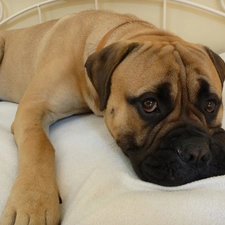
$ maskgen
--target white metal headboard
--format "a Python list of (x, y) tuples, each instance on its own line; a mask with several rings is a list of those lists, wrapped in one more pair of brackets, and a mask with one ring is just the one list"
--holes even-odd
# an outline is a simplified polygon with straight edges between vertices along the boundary
[[(181, 4), (188, 5), (193, 7), (198, 8), (202, 10), (207, 11), (220, 16), (225, 17), (225, 4), (224, 0), (219, 0), (221, 6), (224, 11), (224, 12), (218, 10), (187, 0), (158, 0), (162, 2), (163, 2), (163, 14), (162, 12), (163, 20), (163, 29), (166, 29), (167, 11), (167, 4), (170, 2), (176, 2)], [(42, 23), (42, 15), (41, 6), (54, 3), (57, 2), (66, 2), (66, 0), (47, 0), (30, 6), (10, 16), (3, 20), (4, 10), (1, 0), (0, 1), (0, 25), (4, 24), (9, 21), (22, 14), (28, 11), (32, 10), (36, 8), (38, 13), (39, 18), (39, 22)], [(101, 0), (94, 0), (95, 8), (96, 10), (99, 9), (99, 1)]]

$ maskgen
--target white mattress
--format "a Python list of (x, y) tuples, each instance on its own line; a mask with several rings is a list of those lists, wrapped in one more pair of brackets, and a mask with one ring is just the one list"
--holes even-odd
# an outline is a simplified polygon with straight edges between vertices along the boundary
[[(80, 116), (74, 116), (58, 122), (50, 128), (50, 138), (56, 150), (56, 165), (58, 183), (63, 203), (61, 206), (63, 225), (165, 225), (225, 225), (225, 176), (220, 176), (194, 182), (189, 184), (174, 188), (167, 188), (144, 182), (139, 180), (133, 171), (129, 161), (117, 146), (114, 140), (108, 132), (103, 119), (94, 115), (84, 115)], [(10, 127), (18, 105), (12, 103), (0, 102), (0, 215), (2, 211), (17, 173), (17, 149), (10, 131)], [(225, 54), (223, 56), (225, 60)]]

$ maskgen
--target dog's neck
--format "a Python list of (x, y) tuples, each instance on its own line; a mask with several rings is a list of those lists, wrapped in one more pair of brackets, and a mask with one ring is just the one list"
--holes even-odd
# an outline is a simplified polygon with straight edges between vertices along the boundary
[(132, 21), (127, 21), (114, 27), (107, 32), (103, 37), (99, 43), (96, 49), (96, 51), (100, 51), (105, 45), (105, 43), (106, 43), (108, 39), (114, 31), (123, 26), (127, 24), (136, 23), (144, 23), (148, 25), (151, 25), (152, 28), (152, 25), (145, 21), (139, 20), (134, 20)]

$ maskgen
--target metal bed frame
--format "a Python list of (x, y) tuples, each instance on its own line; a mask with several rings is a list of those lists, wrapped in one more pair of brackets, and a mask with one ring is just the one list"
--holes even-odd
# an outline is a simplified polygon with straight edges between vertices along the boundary
[[(163, 5), (162, 10), (163, 10), (162, 17), (163, 25), (163, 29), (166, 29), (167, 11), (168, 4), (171, 2), (175, 2), (197, 8), (201, 10), (206, 11), (225, 18), (225, 4), (224, 0), (218, 0), (223, 10), (223, 11), (216, 10), (212, 8), (187, 0), (159, 0), (157, 1), (162, 2)], [(63, 3), (67, 2), (65, 1), (67, 0), (47, 0), (30, 6), (4, 19), (3, 18), (4, 12), (4, 8), (1, 0), (0, 1), (0, 25), (4, 24), (9, 21), (22, 14), (28, 11), (32, 10), (36, 8), (39, 18), (39, 22), (42, 23), (43, 19), (42, 20), (42, 15), (41, 6), (58, 2)], [(99, 2), (102, 0), (94, 0), (95, 10), (99, 9)], [(152, 0), (148, 0), (150, 1)]]

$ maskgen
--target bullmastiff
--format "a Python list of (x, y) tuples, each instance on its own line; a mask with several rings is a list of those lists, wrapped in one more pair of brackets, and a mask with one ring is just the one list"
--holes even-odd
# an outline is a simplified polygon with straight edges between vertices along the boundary
[(19, 103), (15, 119), (12, 125), (12, 129), (18, 149), (18, 175), (12, 189), (1, 219), (1, 225), (17, 224), (15, 225), (38, 224), (54, 225), (59, 223), (59, 204), (61, 200), (55, 176), (54, 149), (47, 136), (46, 132), (49, 126), (58, 120), (76, 114), (91, 112), (99, 116), (103, 116), (109, 131), (123, 152), (128, 156), (135, 171), (142, 180), (165, 186), (175, 186), (217, 175), (225, 174), (225, 132), (221, 127), (223, 110), (222, 103), (222, 88), (225, 77), (225, 66), (223, 60), (215, 53), (208, 48), (197, 44), (191, 44), (168, 32), (159, 29), (147, 22), (143, 21), (132, 15), (124, 15), (103, 11), (86, 11), (27, 28), (0, 32), (0, 100)]

